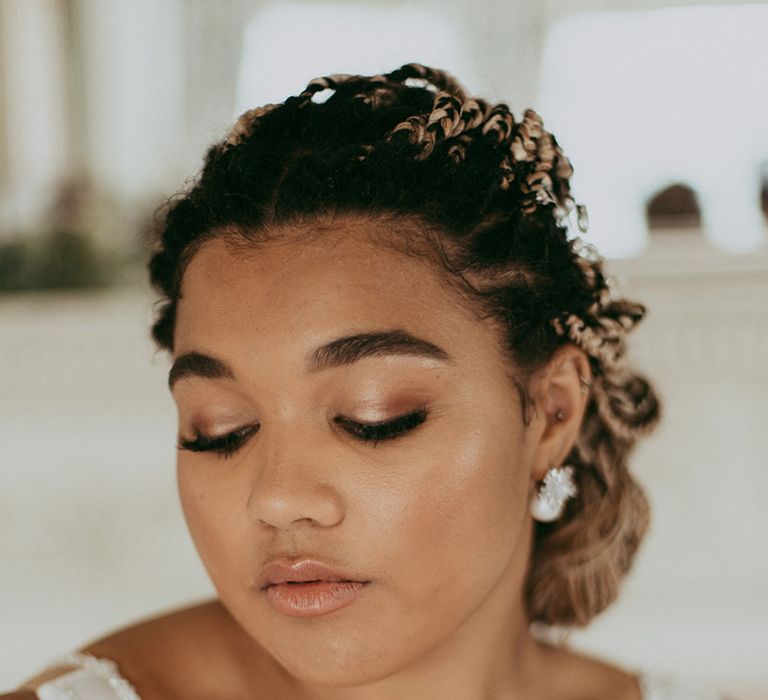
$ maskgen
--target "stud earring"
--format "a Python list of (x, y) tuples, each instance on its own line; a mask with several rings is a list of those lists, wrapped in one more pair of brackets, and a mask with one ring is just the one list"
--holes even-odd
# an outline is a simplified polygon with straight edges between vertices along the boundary
[(533, 518), (540, 522), (551, 522), (561, 517), (568, 499), (574, 497), (578, 491), (573, 478), (574, 470), (572, 466), (567, 465), (556, 468), (550, 468), (544, 478), (541, 486), (531, 500), (530, 511)]
[(583, 375), (579, 374), (579, 379), (581, 383), (580, 392), (585, 395), (588, 394), (591, 387), (591, 382)]

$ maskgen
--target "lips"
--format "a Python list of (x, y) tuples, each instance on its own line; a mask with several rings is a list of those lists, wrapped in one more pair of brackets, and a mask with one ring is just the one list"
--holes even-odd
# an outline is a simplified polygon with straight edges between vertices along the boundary
[(304, 559), (293, 561), (283, 558), (271, 562), (264, 569), (259, 580), (259, 588), (263, 590), (273, 585), (289, 583), (324, 582), (351, 582), (368, 583), (365, 579), (355, 573), (333, 567), (315, 559)]

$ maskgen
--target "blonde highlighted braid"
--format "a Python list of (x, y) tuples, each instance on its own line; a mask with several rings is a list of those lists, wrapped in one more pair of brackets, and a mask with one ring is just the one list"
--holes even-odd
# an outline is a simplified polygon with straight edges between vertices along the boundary
[[(152, 331), (161, 347), (172, 349), (176, 306), (185, 266), (203, 240), (235, 231), (256, 247), (282, 225), (297, 219), (348, 213), (408, 220), (420, 224), (428, 248), (481, 311), (504, 327), (504, 347), (522, 375), (529, 376), (569, 342), (587, 354), (594, 373), (585, 418), (568, 461), (575, 466), (579, 492), (556, 523), (537, 523), (526, 593), (528, 619), (549, 624), (584, 624), (613, 601), (648, 525), (648, 503), (627, 469), (627, 460), (637, 438), (654, 426), (660, 406), (649, 383), (626, 366), (626, 336), (646, 313), (642, 305), (614, 297), (605, 278), (600, 257), (577, 237), (569, 237), (571, 213), (576, 210), (578, 228), (586, 230), (586, 210), (572, 199), (570, 191), (571, 164), (537, 113), (529, 108), (517, 121), (507, 106), (467, 96), (459, 83), (447, 72), (412, 62), (389, 73), (371, 76), (338, 74), (312, 79), (300, 94), (244, 113), (224, 139), (209, 149), (202, 174), (192, 188), (170, 204), (150, 267), (152, 281), (165, 297)], [(314, 102), (313, 97), (324, 90), (333, 92), (325, 102)], [(411, 254), (425, 254), (424, 246), (414, 246)]]

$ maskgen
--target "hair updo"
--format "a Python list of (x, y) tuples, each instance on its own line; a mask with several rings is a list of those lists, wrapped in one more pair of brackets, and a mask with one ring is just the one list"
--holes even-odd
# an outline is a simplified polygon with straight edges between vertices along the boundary
[[(208, 149), (201, 174), (189, 189), (168, 205), (159, 241), (150, 262), (151, 283), (164, 295), (152, 331), (159, 346), (172, 350), (176, 307), (185, 266), (205, 239), (234, 235), (257, 244), (282, 225), (344, 213), (416, 222), (451, 280), (456, 280), (482, 313), (499, 322), (510, 359), (525, 375), (544, 365), (559, 348), (570, 342), (587, 353), (594, 376), (580, 433), (567, 461), (574, 466), (578, 493), (555, 523), (537, 523), (524, 600), (529, 621), (557, 625), (583, 625), (613, 601), (648, 526), (649, 510), (645, 496), (627, 470), (627, 459), (637, 437), (655, 424), (660, 410), (650, 383), (625, 367), (625, 336), (645, 314), (644, 306), (613, 296), (603, 275), (602, 262), (591, 247), (567, 235), (569, 219), (575, 214), (583, 231), (587, 212), (570, 197), (571, 165), (536, 113), (529, 109), (518, 122), (504, 103), (494, 104), (469, 96), (446, 72), (411, 62), (383, 76), (334, 75), (312, 80), (301, 94), (245, 112), (225, 138)], [(333, 92), (323, 103), (312, 100), (323, 89)]]

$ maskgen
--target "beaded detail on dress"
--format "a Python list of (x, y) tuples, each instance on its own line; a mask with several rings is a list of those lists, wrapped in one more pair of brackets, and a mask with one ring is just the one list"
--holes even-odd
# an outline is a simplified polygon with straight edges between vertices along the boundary
[[(78, 669), (64, 674), (41, 686), (37, 691), (38, 697), (42, 700), (55, 700), (59, 698), (70, 700), (135, 700), (142, 700), (133, 686), (124, 678), (120, 674), (117, 663), (108, 659), (95, 657), (87, 653), (75, 652), (60, 657), (47, 666), (74, 666)], [(96, 697), (91, 694), (83, 696), (79, 691), (84, 682), (89, 680), (96, 680), (102, 683), (111, 696)]]

